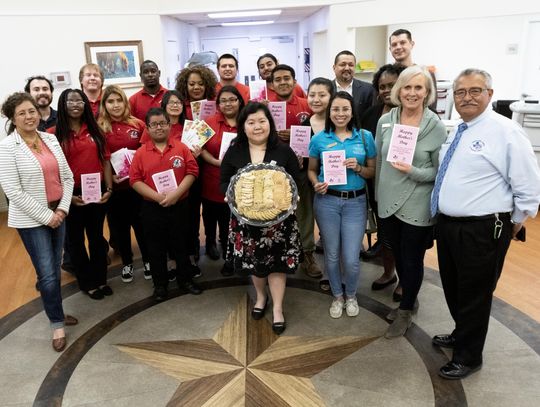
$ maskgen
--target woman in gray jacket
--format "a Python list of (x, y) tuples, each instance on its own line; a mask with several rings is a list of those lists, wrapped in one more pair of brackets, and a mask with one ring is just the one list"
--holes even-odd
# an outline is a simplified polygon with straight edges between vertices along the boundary
[(66, 337), (64, 325), (74, 325), (78, 322), (76, 318), (63, 314), (60, 279), (60, 267), (65, 230), (65, 219), (69, 210), (74, 183), (72, 174), (59, 144), (55, 136), (37, 131), (40, 119), (39, 108), (31, 95), (22, 92), (10, 95), (2, 106), (2, 113), (9, 121), (8, 136), (0, 142), (0, 183), (9, 201), (8, 226), (16, 228), (36, 270), (39, 288), (46, 315), (50, 321), (53, 332), (52, 348), (60, 353), (66, 347)]
[[(425, 252), (433, 243), (433, 227), (434, 221), (430, 216), (430, 198), (438, 166), (438, 155), (440, 148), (446, 137), (445, 127), (436, 114), (429, 110), (428, 106), (435, 100), (436, 92), (430, 73), (424, 68), (416, 65), (403, 70), (392, 90), (391, 96), (393, 104), (397, 106), (388, 113), (382, 116), (378, 123), (376, 140), (377, 150), (376, 183), (376, 199), (378, 203), (378, 211), (383, 238), (392, 249), (396, 263), (396, 270), (403, 289), (403, 296), (398, 309), (391, 311), (387, 318), (393, 321), (384, 337), (389, 338), (403, 336), (412, 322), (412, 315), (418, 308), (417, 296), (423, 280), (423, 263)], [(411, 164), (397, 161), (387, 161), (388, 152), (395, 125), (404, 125), (418, 128), (417, 142)]]

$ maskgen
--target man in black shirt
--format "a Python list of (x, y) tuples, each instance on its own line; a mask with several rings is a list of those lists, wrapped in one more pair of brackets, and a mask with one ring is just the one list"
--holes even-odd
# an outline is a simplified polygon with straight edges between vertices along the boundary
[(41, 116), (40, 122), (38, 128), (39, 131), (44, 131), (47, 129), (56, 125), (57, 116), (57, 112), (53, 109), (50, 106), (52, 102), (54, 88), (52, 82), (44, 76), (40, 75), (28, 78), (24, 90), (32, 96), (37, 102)]

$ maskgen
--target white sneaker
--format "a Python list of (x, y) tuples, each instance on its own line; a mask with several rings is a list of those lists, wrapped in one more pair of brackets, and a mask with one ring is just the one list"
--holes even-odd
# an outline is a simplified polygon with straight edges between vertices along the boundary
[(351, 297), (353, 298), (347, 298), (345, 305), (346, 312), (349, 317), (354, 317), (358, 315), (359, 313), (359, 308), (356, 297)]
[(121, 278), (123, 282), (128, 283), (132, 281), (133, 281), (133, 265), (131, 264), (124, 266), (121, 273)]
[(343, 312), (344, 304), (344, 303), (343, 299), (334, 299), (329, 310), (330, 315), (331, 317), (336, 319), (341, 317)]
[(143, 274), (145, 279), (148, 280), (152, 279), (152, 274), (150, 269), (150, 265), (149, 262), (145, 262), (143, 266), (144, 268)]

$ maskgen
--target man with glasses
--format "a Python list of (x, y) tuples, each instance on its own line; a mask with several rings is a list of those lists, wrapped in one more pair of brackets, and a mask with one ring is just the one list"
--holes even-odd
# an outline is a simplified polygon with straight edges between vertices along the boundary
[(452, 333), (434, 336), (432, 342), (437, 346), (453, 348), (452, 360), (441, 368), (439, 374), (445, 379), (461, 379), (480, 369), (482, 365), (482, 353), (488, 328), (493, 292), (502, 271), (505, 256), (512, 239), (521, 238), (523, 225), (527, 218), (536, 216), (540, 202), (540, 172), (530, 143), (521, 127), (516, 123), (494, 112), (490, 104), (493, 93), (491, 76), (487, 72), (477, 69), (466, 69), (459, 74), (453, 85), (456, 110), (461, 115), (462, 121), (440, 150), (439, 161), (440, 165), (432, 195), (431, 204), (432, 217), (437, 214), (438, 222), (436, 227), (438, 259), (442, 283), (448, 307), (456, 326)]
[(218, 92), (225, 86), (234, 86), (240, 93), (246, 105), (250, 99), (250, 91), (249, 87), (237, 81), (238, 67), (238, 61), (234, 55), (226, 53), (220, 56), (217, 62), (217, 67), (220, 80), (216, 85), (215, 89), (216, 95), (220, 93)]
[(129, 99), (131, 114), (139, 119), (144, 121), (149, 108), (160, 107), (164, 94), (168, 91), (160, 83), (160, 75), (161, 73), (156, 63), (150, 60), (144, 60), (140, 67), (140, 77), (144, 87), (139, 91), (132, 95)]
[(145, 121), (151, 140), (138, 149), (134, 156), (130, 170), (130, 186), (144, 198), (141, 215), (149, 256), (154, 286), (154, 299), (159, 302), (168, 299), (168, 289), (169, 277), (167, 269), (167, 252), (171, 250), (177, 265), (177, 279), (179, 288), (195, 295), (203, 291), (192, 281), (191, 265), (187, 252), (187, 238), (189, 227), (187, 220), (189, 216), (188, 198), (189, 190), (199, 173), (197, 162), (186, 145), (169, 137), (170, 123), (167, 113), (162, 108), (151, 108), (146, 115)]

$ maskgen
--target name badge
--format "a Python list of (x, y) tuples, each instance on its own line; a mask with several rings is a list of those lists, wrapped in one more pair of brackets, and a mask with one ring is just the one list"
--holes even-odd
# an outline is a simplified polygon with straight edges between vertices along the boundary
[(329, 144), (325, 147), (327, 148), (331, 148), (337, 145), (337, 142), (335, 142), (330, 144)]

